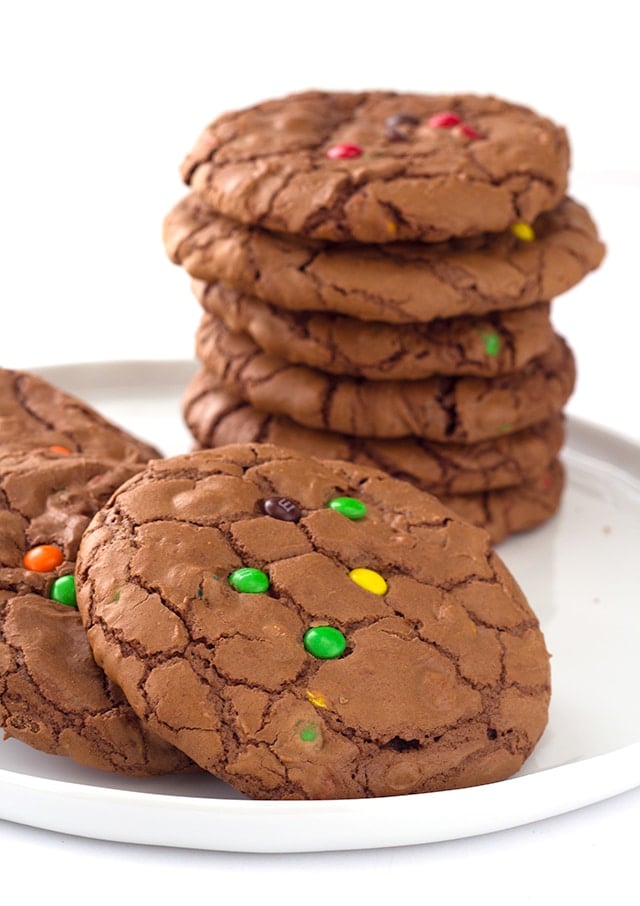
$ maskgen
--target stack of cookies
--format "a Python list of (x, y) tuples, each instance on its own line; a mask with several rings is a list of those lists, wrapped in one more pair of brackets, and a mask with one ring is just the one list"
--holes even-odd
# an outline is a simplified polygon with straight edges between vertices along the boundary
[(199, 447), (242, 441), (270, 441), (323, 456), (377, 466), (436, 495), (470, 521), (487, 528), (495, 541), (542, 523), (558, 508), (564, 480), (559, 456), (564, 440), (563, 409), (574, 387), (575, 363), (570, 347), (553, 329), (550, 304), (600, 263), (605, 251), (587, 210), (566, 195), (570, 153), (564, 130), (528, 109), (492, 97), (408, 95), (389, 92), (347, 93), (306, 92), (223, 115), (206, 128), (182, 166), (182, 174), (191, 191), (164, 220), (164, 240), (169, 257), (189, 273), (203, 312), (195, 343), (201, 369), (184, 392), (184, 417)]

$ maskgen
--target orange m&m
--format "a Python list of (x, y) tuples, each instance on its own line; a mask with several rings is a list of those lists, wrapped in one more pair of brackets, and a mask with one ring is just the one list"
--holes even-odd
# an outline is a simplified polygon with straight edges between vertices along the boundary
[(48, 572), (53, 570), (64, 561), (64, 556), (62, 551), (56, 546), (43, 544), (32, 548), (26, 552), (23, 558), (23, 566), (27, 569), (38, 572)]

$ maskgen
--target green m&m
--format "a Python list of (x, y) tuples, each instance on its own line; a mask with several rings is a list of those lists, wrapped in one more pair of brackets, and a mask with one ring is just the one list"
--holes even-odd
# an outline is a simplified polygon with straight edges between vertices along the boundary
[(367, 510), (366, 506), (363, 502), (356, 498), (348, 496), (339, 496), (329, 501), (327, 506), (335, 511), (340, 513), (351, 520), (358, 520), (363, 518), (366, 514)]
[(266, 573), (259, 569), (248, 567), (241, 567), (232, 572), (228, 578), (229, 583), (239, 592), (244, 593), (261, 593), (266, 591), (269, 587), (270, 581)]
[(493, 331), (482, 335), (482, 340), (486, 354), (491, 357), (495, 357), (499, 353), (501, 346), (501, 341), (499, 335)]
[(304, 635), (303, 643), (306, 650), (315, 657), (325, 659), (332, 659), (340, 657), (343, 653), (346, 647), (346, 639), (342, 632), (334, 627), (330, 626), (318, 626), (310, 628)]
[(50, 589), (49, 596), (52, 600), (69, 607), (76, 607), (76, 596), (75, 579), (72, 573), (58, 577), (53, 583)]

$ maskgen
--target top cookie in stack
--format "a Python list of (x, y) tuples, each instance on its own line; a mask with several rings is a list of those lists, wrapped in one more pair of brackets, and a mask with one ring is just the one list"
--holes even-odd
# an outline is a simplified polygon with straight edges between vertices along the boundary
[(170, 257), (196, 279), (194, 290), (205, 311), (197, 334), (197, 355), (204, 366), (185, 393), (185, 417), (196, 440), (204, 446), (233, 441), (270, 440), (298, 447), (376, 464), (433, 492), (499, 537), (539, 524), (557, 508), (563, 481), (557, 457), (562, 441), (562, 410), (572, 390), (575, 375), (572, 351), (551, 327), (550, 302), (600, 264), (604, 250), (587, 210), (566, 195), (569, 153), (566, 131), (530, 110), (492, 97), (399, 94), (391, 92), (329, 93), (314, 90), (223, 115), (206, 128), (183, 164), (182, 175), (192, 191), (166, 217), (163, 237)]

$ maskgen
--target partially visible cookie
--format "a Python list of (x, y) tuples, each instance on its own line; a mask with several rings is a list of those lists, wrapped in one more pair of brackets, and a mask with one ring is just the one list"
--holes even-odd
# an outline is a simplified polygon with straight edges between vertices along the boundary
[(0, 590), (0, 724), (6, 737), (12, 737), (42, 752), (70, 757), (77, 763), (100, 770), (135, 776), (146, 776), (195, 770), (193, 763), (179, 751), (146, 729), (129, 706), (120, 690), (95, 664), (78, 611), (34, 593), (18, 594)]
[[(31, 591), (47, 595), (53, 582), (61, 576), (72, 572), (81, 536), (93, 515), (123, 482), (141, 470), (143, 463), (130, 463), (73, 453), (64, 454), (49, 450), (27, 450), (23, 452), (16, 451), (0, 452), (0, 587), (22, 593)], [(23, 562), (27, 552), (42, 545), (53, 546), (58, 553), (55, 565), (49, 569), (30, 568)]]
[(286, 311), (220, 283), (206, 284), (199, 282), (194, 285), (196, 295), (204, 309), (222, 322), (232, 332), (247, 333), (261, 349), (294, 364), (301, 364), (333, 374), (367, 378), (371, 380), (412, 380), (439, 375), (468, 375), (484, 377), (518, 371), (534, 358), (546, 352), (555, 340), (548, 303), (538, 303), (524, 309), (493, 313), (483, 316), (463, 316), (429, 322), (398, 325), (372, 321), (364, 321), (338, 314)]
[(17, 450), (53, 448), (133, 462), (143, 462), (160, 455), (153, 446), (137, 438), (106, 419), (86, 403), (31, 373), (0, 368), (0, 450)]
[(377, 470), (337, 461), (322, 461), (268, 445), (240, 445), (152, 462), (145, 471), (127, 483), (95, 518), (83, 539), (78, 560), (79, 605), (96, 659), (122, 688), (138, 714), (156, 731), (207, 770), (254, 798), (315, 799), (382, 796), (463, 787), (503, 779), (516, 771), (534, 748), (547, 722), (550, 687), (548, 655), (538, 620), (483, 530), (467, 524), (432, 497)]
[(236, 220), (276, 231), (331, 240), (382, 243), (409, 239), (430, 242), (487, 231), (498, 232), (520, 221), (532, 221), (538, 214), (556, 206), (566, 192), (569, 151), (565, 130), (529, 109), (496, 98), (467, 95), (421, 95), (379, 91), (358, 93), (307, 91), (224, 114), (207, 126), (181, 168), (184, 180), (215, 209)]
[(0, 453), (0, 725), (5, 733), (41, 751), (70, 757), (79, 763), (103, 770), (141, 776), (194, 769), (188, 758), (149, 732), (133, 713), (122, 694), (94, 663), (78, 611), (75, 607), (75, 561), (82, 534), (93, 517), (120, 485), (142, 469), (142, 464), (38, 449)]
[(437, 496), (473, 494), (532, 482), (543, 474), (560, 452), (564, 439), (564, 422), (561, 414), (523, 430), (474, 444), (443, 443), (417, 438), (391, 439), (360, 437), (316, 430), (298, 425), (285, 416), (258, 411), (236, 394), (222, 388), (211, 374), (202, 369), (189, 381), (183, 396), (182, 411), (187, 426), (200, 448), (210, 448), (236, 443), (263, 442), (291, 448), (324, 459), (341, 459), (380, 469)]
[(534, 241), (523, 241), (510, 231), (435, 244), (401, 243), (359, 246), (305, 240), (298, 237), (276, 235), (243, 225), (217, 214), (193, 193), (181, 200), (165, 218), (163, 234), (168, 256), (192, 276), (207, 282), (222, 281), (272, 304), (291, 310), (337, 312), (360, 319), (399, 323), (426, 322), (434, 319), (526, 307), (539, 301), (549, 301), (572, 287), (600, 264), (605, 250), (589, 212), (574, 200), (565, 197), (554, 210), (540, 216), (533, 224)]
[(462, 518), (487, 530), (494, 545), (512, 535), (531, 530), (540, 526), (556, 514), (560, 505), (565, 482), (565, 472), (561, 461), (556, 459), (546, 467), (540, 475), (521, 484), (497, 490), (489, 490), (473, 494), (442, 495), (441, 500)]
[(257, 408), (270, 413), (287, 415), (302, 426), (360, 436), (393, 438), (412, 436), (433, 440), (471, 443), (513, 432), (545, 420), (561, 411), (572, 391), (575, 379), (575, 364), (572, 352), (559, 335), (547, 353), (532, 361), (515, 374), (491, 378), (459, 377), (436, 377), (412, 381), (372, 381), (334, 376), (305, 366), (291, 365), (276, 356), (264, 352), (245, 334), (233, 334), (206, 312), (197, 331), (196, 351), (199, 359), (223, 384)]

